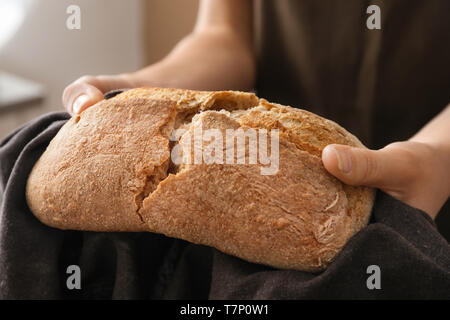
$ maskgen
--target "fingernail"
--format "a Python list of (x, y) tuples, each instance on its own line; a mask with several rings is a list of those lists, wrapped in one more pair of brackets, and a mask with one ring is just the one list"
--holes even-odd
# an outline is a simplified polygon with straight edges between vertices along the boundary
[(76, 114), (78, 114), (83, 105), (89, 100), (89, 96), (88, 96), (84, 94), (78, 97), (73, 104), (73, 112)]
[(341, 172), (346, 174), (350, 173), (350, 172), (352, 168), (352, 164), (350, 152), (349, 150), (337, 150), (337, 149), (333, 147), (334, 152), (335, 152), (338, 163), (338, 168)]

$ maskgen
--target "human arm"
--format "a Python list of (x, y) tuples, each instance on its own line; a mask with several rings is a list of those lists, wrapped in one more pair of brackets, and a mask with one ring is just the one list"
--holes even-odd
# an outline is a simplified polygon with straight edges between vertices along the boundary
[(170, 87), (203, 90), (223, 90), (227, 89), (248, 90), (253, 87), (255, 74), (252, 35), (252, 0), (201, 0), (197, 20), (194, 30), (175, 46), (173, 50), (164, 58), (160, 61), (137, 71), (118, 75), (83, 76), (68, 86), (63, 92), (63, 103), (68, 112), (75, 114), (82, 111), (103, 99), (103, 94), (111, 90), (121, 88), (146, 87)]

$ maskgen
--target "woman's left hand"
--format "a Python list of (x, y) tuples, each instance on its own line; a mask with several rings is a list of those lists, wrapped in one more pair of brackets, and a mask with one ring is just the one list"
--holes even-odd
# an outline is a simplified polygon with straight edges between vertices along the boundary
[(428, 214), (434, 219), (442, 206), (448, 198), (450, 193), (450, 164), (446, 153), (438, 148), (427, 143), (414, 141), (394, 142), (379, 150), (372, 150), (335, 144), (329, 145), (322, 151), (322, 160), (325, 167), (330, 173), (345, 183), (351, 185), (363, 185), (378, 188), (397, 199), (411, 206), (422, 210)]

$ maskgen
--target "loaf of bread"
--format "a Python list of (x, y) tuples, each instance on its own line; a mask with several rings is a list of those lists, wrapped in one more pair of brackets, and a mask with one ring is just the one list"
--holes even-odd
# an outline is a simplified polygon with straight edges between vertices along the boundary
[[(337, 143), (364, 148), (359, 140), (336, 123), (303, 110), (271, 103), (250, 93), (230, 91), (212, 92), (156, 88), (140, 88), (126, 91), (99, 103), (69, 120), (54, 138), (35, 165), (29, 177), (26, 190), (27, 202), (34, 215), (45, 224), (60, 229), (107, 231), (153, 232), (212, 247), (251, 262), (264, 264), (278, 268), (317, 271), (325, 269), (349, 239), (368, 223), (374, 197), (374, 189), (345, 185), (328, 173), (322, 165), (321, 153), (326, 144)], [(244, 151), (240, 153), (238, 148), (220, 160), (220, 152), (226, 153), (232, 145), (218, 139), (239, 131), (244, 134)], [(258, 140), (259, 151), (256, 161), (249, 144), (255, 134), (268, 142), (262, 153), (263, 140)], [(277, 155), (275, 170), (269, 171), (270, 163), (261, 155), (265, 152)], [(200, 145), (195, 133), (200, 129), (211, 134), (208, 139), (201, 135)]]

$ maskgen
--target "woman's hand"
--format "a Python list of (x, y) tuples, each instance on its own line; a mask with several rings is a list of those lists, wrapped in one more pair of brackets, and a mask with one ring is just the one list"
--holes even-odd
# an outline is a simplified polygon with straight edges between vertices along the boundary
[(450, 193), (450, 165), (447, 151), (430, 143), (414, 141), (407, 141), (403, 142), (396, 142), (376, 151), (367, 149), (357, 148), (341, 145), (329, 145), (323, 150), (322, 159), (325, 167), (330, 173), (348, 185), (363, 185), (378, 188), (397, 199), (411, 206), (422, 210), (430, 215), (434, 219), (442, 206), (448, 198)]
[(72, 115), (81, 113), (82, 111), (100, 101), (103, 100), (105, 93), (112, 90), (124, 88), (132, 88), (136, 86), (133, 80), (129, 76), (124, 74), (125, 75), (103, 76), (83, 76), (67, 86), (63, 93), (63, 104), (67, 111)]

